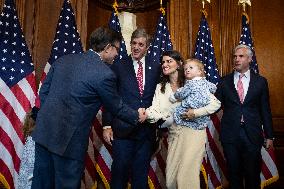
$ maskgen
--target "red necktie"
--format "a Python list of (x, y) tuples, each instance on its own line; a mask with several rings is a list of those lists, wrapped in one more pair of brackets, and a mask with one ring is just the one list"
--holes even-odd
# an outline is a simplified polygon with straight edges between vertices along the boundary
[(136, 62), (138, 63), (138, 69), (136, 77), (137, 79), (139, 90), (141, 97), (143, 94), (143, 69), (142, 62), (140, 61)]
[(240, 74), (239, 77), (239, 79), (237, 83), (237, 90), (240, 100), (241, 103), (243, 103), (244, 99), (244, 90), (242, 80), (241, 80), (244, 75), (245, 74)]

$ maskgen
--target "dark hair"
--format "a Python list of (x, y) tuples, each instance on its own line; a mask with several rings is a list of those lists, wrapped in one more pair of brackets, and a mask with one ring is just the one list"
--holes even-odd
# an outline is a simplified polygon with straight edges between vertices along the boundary
[(131, 40), (130, 44), (133, 40), (133, 39), (142, 37), (146, 38), (146, 46), (148, 47), (150, 44), (151, 40), (151, 36), (148, 34), (147, 33), (145, 29), (143, 28), (138, 28), (134, 31), (133, 32), (131, 36)]
[[(171, 51), (165, 51), (160, 58), (161, 66), (162, 64), (162, 60), (164, 56), (168, 56), (172, 58), (178, 63), (179, 67), (177, 70), (178, 72), (178, 81), (179, 87), (182, 87), (184, 84), (184, 76), (183, 63), (184, 61), (181, 55), (178, 51), (174, 50), (169, 50)], [(168, 75), (164, 75), (162, 71), (161, 73), (161, 92), (164, 93), (165, 93), (165, 89), (166, 83), (169, 83), (170, 81), (169, 77)]]
[(23, 131), (25, 139), (30, 135), (31, 135), (32, 131), (34, 130), (35, 124), (36, 119), (38, 111), (39, 111), (39, 108), (35, 107), (33, 107), (31, 111), (26, 114), (24, 122)]
[(99, 52), (103, 51), (105, 47), (109, 44), (114, 45), (114, 43), (119, 42), (119, 43), (122, 41), (122, 37), (121, 33), (119, 33), (112, 29), (103, 27), (99, 27), (91, 33), (89, 41), (90, 46), (94, 51)]

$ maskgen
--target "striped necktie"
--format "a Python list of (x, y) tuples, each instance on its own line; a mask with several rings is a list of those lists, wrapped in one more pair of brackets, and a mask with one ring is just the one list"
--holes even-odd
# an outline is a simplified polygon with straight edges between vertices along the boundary
[(140, 95), (142, 96), (143, 94), (143, 69), (142, 62), (140, 61), (136, 62), (138, 63), (138, 69), (136, 77), (137, 79), (139, 90)]

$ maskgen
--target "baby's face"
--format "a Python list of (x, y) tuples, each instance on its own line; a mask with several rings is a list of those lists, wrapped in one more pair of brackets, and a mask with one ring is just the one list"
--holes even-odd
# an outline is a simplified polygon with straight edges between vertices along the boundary
[(194, 78), (195, 77), (199, 77), (203, 74), (200, 73), (202, 73), (200, 69), (194, 61), (191, 61), (187, 63), (184, 66), (184, 70), (185, 78), (188, 80), (190, 80)]

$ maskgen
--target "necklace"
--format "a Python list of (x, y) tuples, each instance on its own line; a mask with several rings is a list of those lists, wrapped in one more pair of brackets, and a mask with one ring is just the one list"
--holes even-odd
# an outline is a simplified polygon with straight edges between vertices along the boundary
[(179, 87), (178, 83), (176, 82), (174, 83), (170, 83), (171, 88), (174, 93)]

